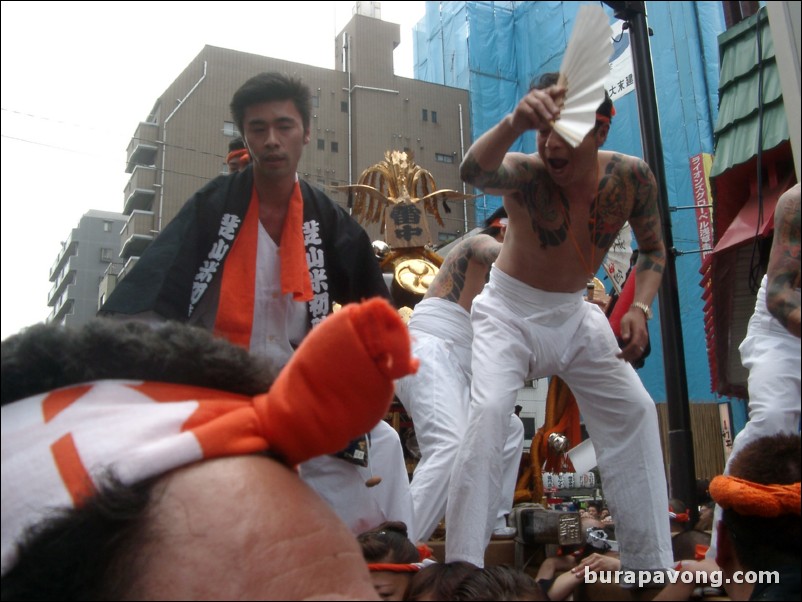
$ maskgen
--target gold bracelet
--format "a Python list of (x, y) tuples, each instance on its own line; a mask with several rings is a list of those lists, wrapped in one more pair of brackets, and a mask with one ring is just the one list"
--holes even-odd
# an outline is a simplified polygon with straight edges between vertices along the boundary
[(641, 310), (644, 314), (647, 320), (652, 319), (653, 315), (651, 308), (646, 304), (642, 302), (633, 302), (630, 306)]

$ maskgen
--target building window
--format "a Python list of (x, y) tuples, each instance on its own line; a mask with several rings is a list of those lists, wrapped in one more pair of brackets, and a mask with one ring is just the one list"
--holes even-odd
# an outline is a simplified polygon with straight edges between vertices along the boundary
[(106, 262), (112, 262), (114, 253), (113, 249), (109, 248), (101, 248), (100, 252), (101, 256), (101, 261)]
[(337, 141), (332, 141), (331, 144), (331, 152), (336, 153), (338, 153), (339, 146)]
[(348, 102), (346, 101), (341, 101), (341, 112), (347, 113), (348, 111)]
[(454, 155), (441, 153), (436, 153), (436, 161), (438, 162), (452, 164), (454, 163)]
[(312, 107), (316, 107), (315, 108), (319, 107), (319, 97), (317, 96), (313, 96), (312, 95), (311, 100)]
[(437, 123), (437, 112), (435, 111), (431, 111), (431, 119), (432, 123)]
[(426, 122), (427, 120), (428, 122), (428, 110), (426, 109), (422, 109), (422, 121)]
[(325, 140), (320, 138), (318, 138), (317, 141), (317, 149), (320, 150), (325, 150)]
[(234, 123), (230, 121), (224, 121), (223, 130), (223, 135), (232, 137), (240, 135)]
[(103, 224), (103, 228), (104, 232), (111, 232), (112, 228), (113, 222), (104, 220)]

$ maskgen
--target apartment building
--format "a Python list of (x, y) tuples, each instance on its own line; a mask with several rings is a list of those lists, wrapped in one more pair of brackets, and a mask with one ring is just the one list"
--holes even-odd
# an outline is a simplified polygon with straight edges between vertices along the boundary
[(50, 270), (49, 279), (53, 284), (48, 295), (48, 304), (52, 309), (46, 321), (77, 327), (84, 324), (96, 315), (99, 302), (98, 294), (99, 284), (103, 281), (109, 281), (123, 266), (119, 256), (120, 244), (120, 233), (127, 221), (126, 216), (120, 213), (95, 210), (90, 210), (82, 216), (77, 227), (72, 229), (68, 237), (61, 244), (61, 249)]

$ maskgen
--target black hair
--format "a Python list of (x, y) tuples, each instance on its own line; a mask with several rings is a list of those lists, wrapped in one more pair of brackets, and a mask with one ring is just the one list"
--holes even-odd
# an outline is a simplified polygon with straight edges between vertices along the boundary
[(536, 580), (523, 571), (508, 565), (494, 565), (481, 569), (477, 569), (467, 575), (453, 593), (453, 600), (548, 600)]
[(420, 554), (414, 543), (408, 539), (408, 533), (406, 523), (399, 521), (388, 521), (371, 530), (364, 532), (357, 536), (357, 540), (361, 547), (365, 561), (369, 563), (382, 563), (405, 564), (420, 562)]
[(17, 547), (17, 561), (1, 579), (2, 600), (106, 600), (127, 598), (136, 581), (142, 559), (138, 552), (148, 536), (147, 517), (151, 494), (156, 478), (131, 485), (123, 485), (111, 475), (107, 475), (96, 493), (81, 507), (58, 510), (26, 531)]
[(246, 108), (260, 103), (269, 102), (291, 100), (301, 115), (304, 131), (308, 131), (310, 126), (311, 110), (311, 91), (300, 79), (288, 76), (275, 72), (266, 72), (256, 75), (248, 80), (235, 92), (230, 105), (231, 114), (240, 132), (244, 132), (244, 116)]
[(229, 142), (228, 147), (229, 152), (245, 149), (246, 146), (242, 137), (241, 136), (237, 136)]
[(476, 566), (464, 561), (457, 561), (446, 563), (435, 563), (424, 567), (411, 578), (403, 599), (412, 601), (421, 599), (448, 600), (453, 599), (454, 592), (464, 579), (472, 572), (478, 570)]
[(3, 341), (0, 347), (0, 401), (2, 405), (61, 387), (95, 380), (110, 379), (138, 379), (200, 386), (249, 395), (267, 392), (278, 369), (267, 361), (250, 355), (247, 351), (203, 329), (174, 322), (152, 326), (138, 321), (120, 321), (109, 318), (95, 318), (79, 329), (53, 324), (36, 324)]

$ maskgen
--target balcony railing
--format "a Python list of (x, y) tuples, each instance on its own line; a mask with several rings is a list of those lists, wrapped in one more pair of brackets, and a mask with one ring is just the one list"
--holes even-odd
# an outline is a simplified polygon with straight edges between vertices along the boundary
[(154, 165), (159, 146), (158, 143), (159, 127), (157, 123), (140, 122), (140, 123), (133, 137), (128, 146), (127, 153), (127, 165), (126, 172), (131, 173), (137, 165), (143, 165), (145, 166)]

